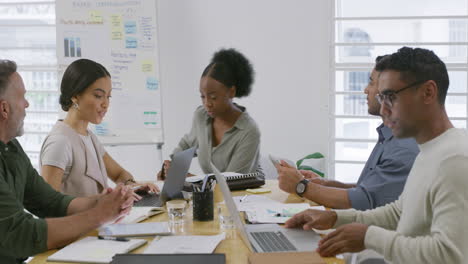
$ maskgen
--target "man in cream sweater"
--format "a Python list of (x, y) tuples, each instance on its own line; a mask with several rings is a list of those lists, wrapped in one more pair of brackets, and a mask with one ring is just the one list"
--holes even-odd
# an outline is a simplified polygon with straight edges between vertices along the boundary
[(382, 255), (386, 261), (394, 263), (468, 263), (468, 191), (468, 134), (463, 130), (454, 128), (447, 115), (444, 104), (449, 84), (448, 75), (445, 64), (430, 50), (404, 47), (377, 64), (376, 69), (381, 72), (379, 77), (377, 98), (381, 104), (380, 112), (387, 126), (392, 129), (393, 135), (399, 138), (414, 137), (419, 145), (420, 151), (413, 165), (402, 194), (397, 201), (375, 209), (362, 212), (354, 210), (340, 211), (323, 211), (307, 210), (296, 215), (286, 223), (286, 227), (301, 227), (305, 229), (317, 228), (321, 229), (338, 228), (322, 239), (319, 245), (318, 252), (323, 256), (331, 256), (345, 252), (357, 252), (367, 249), (371, 249)]

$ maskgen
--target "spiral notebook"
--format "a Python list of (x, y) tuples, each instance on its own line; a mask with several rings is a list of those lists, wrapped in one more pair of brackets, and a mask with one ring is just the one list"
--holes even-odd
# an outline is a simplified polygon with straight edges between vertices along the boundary
[[(230, 190), (237, 190), (251, 188), (256, 188), (265, 185), (265, 179), (263, 174), (258, 172), (244, 174), (232, 172), (224, 172), (221, 174), (225, 177)], [(198, 175), (194, 176), (185, 178), (187, 182), (194, 184), (201, 182), (206, 175)], [(215, 178), (214, 174), (209, 174), (213, 179)]]
[(230, 190), (235, 190), (260, 187), (265, 184), (265, 181), (264, 176), (257, 172), (253, 173), (243, 174), (232, 172), (225, 172), (221, 174), (225, 177)]

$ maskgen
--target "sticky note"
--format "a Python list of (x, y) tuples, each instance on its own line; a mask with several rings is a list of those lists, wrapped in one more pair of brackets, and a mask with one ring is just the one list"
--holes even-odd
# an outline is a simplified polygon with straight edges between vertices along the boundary
[(114, 28), (121, 28), (122, 26), (122, 19), (121, 15), (117, 14), (114, 14), (110, 16), (111, 23), (111, 27)]
[(157, 90), (159, 85), (158, 80), (156, 78), (152, 77), (147, 77), (146, 84), (146, 88), (149, 90)]
[(101, 12), (97, 10), (93, 10), (89, 12), (89, 22), (91, 23), (102, 24), (103, 22), (103, 18)]
[(149, 60), (143, 60), (142, 63), (142, 72), (152, 72), (153, 70), (153, 61)]
[(136, 21), (125, 21), (124, 26), (126, 35), (127, 34), (135, 34), (137, 31)]
[(125, 42), (125, 47), (128, 48), (137, 48), (138, 44), (137, 46), (137, 39), (134, 37), (126, 37)]
[(157, 110), (152, 110), (150, 111), (144, 111), (143, 114), (143, 124), (145, 128), (155, 128), (159, 127), (160, 120), (159, 119), (159, 115)]
[(122, 18), (121, 15), (115, 14), (110, 16), (111, 26), (111, 39), (114, 40), (122, 40), (123, 38), (122, 22)]
[(246, 192), (250, 193), (255, 194), (270, 193), (271, 191), (270, 189), (266, 188), (256, 188), (254, 189), (246, 189)]
[(118, 31), (112, 31), (111, 34), (111, 39), (114, 40), (122, 40), (123, 38), (123, 32), (120, 30), (116, 30)]

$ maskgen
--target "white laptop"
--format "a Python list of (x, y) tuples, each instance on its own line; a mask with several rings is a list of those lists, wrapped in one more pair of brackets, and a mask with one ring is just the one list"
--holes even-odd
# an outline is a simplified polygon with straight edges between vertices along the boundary
[(300, 229), (290, 229), (282, 227), (276, 224), (248, 224), (244, 225), (240, 217), (228, 186), (225, 179), (217, 168), (211, 163), (212, 168), (216, 178), (217, 182), (221, 188), (226, 205), (234, 219), (234, 223), (239, 232), (240, 236), (251, 252), (272, 252), (293, 251), (297, 251), (301, 252), (306, 251), (314, 251), (317, 249), (319, 240), (321, 239), (319, 235), (313, 231), (307, 231)]

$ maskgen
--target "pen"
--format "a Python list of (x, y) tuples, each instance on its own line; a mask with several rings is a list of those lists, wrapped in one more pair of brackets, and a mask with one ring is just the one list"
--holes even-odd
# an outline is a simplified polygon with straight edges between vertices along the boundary
[(212, 180), (212, 182), (210, 183), (212, 183), (211, 187), (211, 191), (214, 191), (215, 185), (216, 184), (214, 180)]
[(282, 213), (275, 213), (274, 216), (277, 217), (291, 217), (295, 214), (289, 213), (284, 212)]
[(209, 174), (205, 175), (205, 177), (204, 177), (201, 189), (201, 192), (204, 192), (208, 181), (209, 175), (207, 175)]
[(103, 240), (110, 240), (123, 242), (127, 242), (130, 240), (127, 238), (123, 237), (119, 237), (103, 236), (98, 236), (98, 239)]
[(241, 201), (245, 200), (245, 198), (249, 195), (245, 195), (241, 198), (240, 198), (239, 202), (243, 202)]

